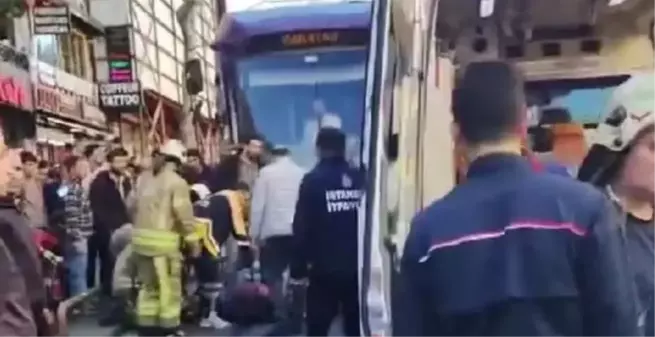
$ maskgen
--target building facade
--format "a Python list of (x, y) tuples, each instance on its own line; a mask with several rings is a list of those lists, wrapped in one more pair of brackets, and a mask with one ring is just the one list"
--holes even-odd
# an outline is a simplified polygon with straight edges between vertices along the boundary
[(0, 117), (3, 121), (2, 125), (5, 141), (9, 143), (15, 143), (22, 139), (34, 137), (34, 122), (32, 113), (34, 106), (34, 101), (31, 86), (29, 67), (29, 62), (27, 54), (20, 52), (7, 44), (0, 44)]
[[(119, 136), (127, 150), (138, 156), (148, 153), (158, 143), (169, 137), (180, 137), (180, 125), (191, 106), (197, 106), (198, 123), (190, 130), (210, 130), (205, 125), (213, 119), (216, 97), (214, 56), (208, 45), (213, 41), (217, 20), (214, 0), (195, 0), (182, 25), (177, 17), (180, 8), (188, 8), (189, 3), (182, 0), (32, 0), (27, 10), (10, 18), (0, 18), (0, 44), (23, 56), (24, 62), (13, 60), (0, 62), (0, 81), (10, 81), (18, 89), (10, 94), (0, 93), (0, 104), (19, 104), (33, 129), (21, 128), (20, 132), (30, 135), (34, 140), (30, 146), (45, 158), (57, 159), (65, 144), (74, 144), (80, 149), (90, 142)], [(193, 61), (196, 78), (201, 88), (190, 98), (185, 89), (188, 61)], [(16, 97), (22, 97), (8, 101), (2, 97)]]
[(37, 0), (30, 3), (31, 7), (24, 13), (4, 22), (7, 42), (28, 55), (28, 66), (30, 86), (29, 90), (34, 99), (31, 113), (35, 127), (33, 141), (28, 147), (34, 150), (44, 158), (57, 160), (57, 153), (62, 151), (66, 143), (74, 144), (81, 148), (89, 141), (111, 137), (111, 133), (107, 126), (105, 115), (99, 108), (97, 93), (95, 64), (93, 59), (95, 41), (102, 39), (104, 34), (104, 27), (90, 15), (88, 2), (83, 0), (49, 1)]
[[(156, 144), (167, 138), (180, 136), (182, 120), (190, 109), (190, 100), (185, 89), (187, 69), (184, 64), (194, 59), (199, 71), (202, 93), (198, 93), (194, 99), (203, 101), (198, 116), (213, 117), (216, 97), (216, 91), (214, 82), (215, 68), (213, 53), (209, 46), (214, 39), (217, 23), (215, 0), (195, 0), (188, 21), (184, 22), (191, 30), (186, 34), (177, 14), (185, 4), (185, 0), (91, 0), (91, 13), (101, 21), (108, 33), (106, 39), (98, 44), (96, 56), (98, 81), (101, 88), (101, 100), (106, 100), (106, 110), (111, 110), (122, 116), (119, 128), (123, 139), (130, 139), (132, 143), (129, 147), (149, 152)], [(137, 81), (141, 96), (141, 108), (137, 109), (135, 100), (138, 96), (134, 93)]]

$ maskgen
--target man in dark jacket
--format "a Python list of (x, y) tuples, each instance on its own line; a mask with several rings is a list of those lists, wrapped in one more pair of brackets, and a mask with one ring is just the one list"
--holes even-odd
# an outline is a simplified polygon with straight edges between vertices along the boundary
[(628, 264), (611, 215), (611, 206), (603, 195), (592, 187), (568, 178), (533, 171), (526, 159), (520, 156), (520, 131), (526, 104), (521, 79), (510, 65), (500, 62), (482, 62), (469, 65), (461, 81), (453, 93), (453, 112), (457, 137), (466, 145), (471, 162), (466, 181), (419, 213), (414, 219), (404, 249), (401, 268), (402, 303), (393, 313), (403, 316), (395, 334), (428, 336), (447, 335), (600, 335), (637, 335), (633, 288), (627, 269)]
[(208, 187), (211, 192), (217, 192), (217, 184), (218, 184), (215, 170), (206, 164), (205, 163), (198, 149), (189, 149), (187, 152), (187, 163), (182, 173), (183, 177), (189, 185), (202, 184)]
[(216, 182), (215, 186), (209, 187), (217, 191), (227, 189), (234, 189), (237, 183), (242, 182), (246, 183), (251, 191), (258, 174), (259, 170), (263, 163), (263, 158), (265, 143), (261, 137), (255, 136), (245, 138), (237, 147), (232, 149), (222, 158), (215, 171)]
[(3, 281), (0, 290), (0, 336), (35, 336), (37, 332), (37, 325), (44, 324), (45, 294), (40, 261), (36, 244), (33, 238), (33, 233), (21, 213), (17, 209), (15, 195), (20, 192), (22, 177), (19, 150), (8, 149), (2, 141), (0, 148), (0, 273)]
[(293, 238), (296, 249), (290, 269), (291, 284), (300, 284), (305, 277), (308, 282), (306, 305), (306, 322), (308, 336), (327, 336), (332, 322), (338, 314), (342, 314), (344, 319), (344, 333), (349, 336), (360, 336), (358, 289), (358, 211), (361, 195), (362, 179), (359, 171), (349, 166), (345, 158), (345, 136), (340, 130), (332, 128), (323, 128), (318, 133), (316, 143), (320, 161), (310, 172), (305, 175), (301, 183), (293, 223)]
[(104, 296), (110, 297), (112, 288), (111, 283), (112, 279), (114, 258), (109, 249), (109, 244), (113, 231), (130, 222), (125, 200), (131, 189), (130, 180), (124, 174), (128, 163), (129, 157), (128, 153), (122, 148), (117, 148), (110, 151), (107, 155), (109, 169), (99, 173), (91, 184), (89, 196), (93, 213), (94, 233), (89, 254), (89, 272), (87, 276), (91, 286), (95, 281), (95, 266), (96, 256), (100, 261), (100, 282)]

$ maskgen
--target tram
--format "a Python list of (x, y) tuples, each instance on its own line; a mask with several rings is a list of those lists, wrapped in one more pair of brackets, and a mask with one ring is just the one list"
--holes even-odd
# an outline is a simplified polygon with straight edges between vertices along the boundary
[[(225, 99), (224, 114), (227, 118), (230, 138), (234, 143), (253, 134), (261, 135), (269, 142), (288, 147), (295, 162), (309, 170), (315, 163), (314, 140), (320, 126), (340, 127), (347, 135), (347, 157), (352, 164), (367, 169), (368, 179), (375, 179), (372, 168), (379, 167), (370, 160), (378, 151), (372, 147), (377, 121), (373, 107), (377, 99), (373, 95), (375, 68), (379, 66), (382, 59), (376, 56), (381, 45), (373, 46), (369, 43), (372, 36), (371, 18), (386, 14), (386, 6), (377, 1), (338, 0), (334, 1), (315, 1), (304, 3), (277, 1), (272, 6), (255, 7), (247, 11), (227, 14), (220, 23), (217, 41), (214, 45), (221, 71), (218, 75)], [(360, 247), (359, 262), (361, 269), (360, 280), (362, 315), (374, 317), (363, 321), (364, 335), (370, 335), (373, 330), (383, 335), (386, 330), (388, 319), (381, 273), (383, 271), (380, 246), (367, 244)], [(377, 198), (365, 197), (363, 203), (367, 207), (360, 207), (360, 242), (369, 242), (367, 238), (379, 236), (367, 231), (373, 227), (364, 224), (376, 220), (371, 217), (378, 207), (369, 203), (378, 202)], [(362, 264), (374, 264), (377, 268), (365, 268)], [(378, 195), (377, 191), (369, 190), (368, 195)], [(376, 23), (375, 27), (382, 27), (386, 23)], [(380, 284), (372, 289), (368, 284)]]
[(341, 128), (347, 134), (348, 156), (354, 165), (359, 163), (360, 134), (362, 129), (367, 51), (371, 10), (371, 1), (319, 1), (304, 5), (293, 4), (286, 5), (282, 2), (276, 7), (255, 8), (245, 11), (226, 14), (222, 19), (214, 48), (217, 52), (220, 64), (220, 78), (226, 103), (224, 109), (228, 120), (230, 139), (236, 141), (253, 134), (261, 135), (269, 142), (290, 148), (294, 161), (306, 168), (311, 168), (315, 161), (313, 147), (314, 138), (321, 125), (329, 125)]

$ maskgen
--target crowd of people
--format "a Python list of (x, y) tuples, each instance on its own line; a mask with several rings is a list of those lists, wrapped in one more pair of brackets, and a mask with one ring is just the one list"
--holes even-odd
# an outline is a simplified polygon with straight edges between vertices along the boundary
[[(219, 316), (219, 301), (231, 290), (243, 283), (244, 269), (249, 275), (260, 274), (272, 307), (270, 320), (281, 322), (285, 331), (299, 331), (304, 315), (304, 304), (292, 311), (286, 302), (287, 270), (295, 280), (312, 278), (307, 295), (308, 328), (315, 334), (326, 334), (342, 303), (347, 305), (346, 325), (351, 336), (358, 332), (357, 279), (356, 253), (357, 203), (362, 184), (358, 171), (350, 167), (345, 157), (346, 138), (340, 130), (327, 128), (319, 132), (316, 143), (321, 162), (309, 173), (293, 162), (288, 149), (269, 145), (257, 137), (249, 138), (223, 158), (219, 165), (205, 165), (198, 150), (186, 148), (174, 138), (161, 145), (144, 164), (138, 165), (126, 150), (115, 144), (97, 144), (86, 146), (80, 154), (70, 152), (57, 164), (45, 162), (29, 151), (7, 148), (2, 185), (12, 217), (6, 216), (7, 225), (21, 230), (23, 247), (17, 251), (10, 248), (8, 256), (26, 256), (17, 264), (27, 284), (13, 289), (26, 297), (24, 309), (32, 313), (21, 322), (4, 326), (10, 335), (35, 335), (35, 325), (47, 326), (48, 311), (39, 256), (40, 250), (31, 238), (36, 231), (48, 231), (59, 238), (65, 296), (69, 298), (85, 294), (97, 285), (101, 292), (99, 324), (104, 326), (128, 323), (142, 335), (179, 335), (186, 294), (184, 288), (190, 266), (198, 284), (200, 326), (221, 329), (229, 324)], [(309, 224), (317, 221), (316, 212), (321, 214), (327, 230), (315, 229)], [(329, 211), (318, 207), (324, 193), (331, 194)], [(331, 258), (335, 253), (352, 262), (345, 265)], [(341, 246), (335, 247), (329, 241), (347, 237)], [(130, 300), (133, 306), (132, 319), (125, 319)], [(307, 287), (306, 280), (295, 283), (298, 288)], [(15, 242), (15, 238), (2, 237), (3, 242)], [(25, 285), (40, 289), (26, 291)]]
[[(324, 127), (318, 131), (315, 144), (319, 162), (308, 172), (292, 161), (288, 148), (274, 146), (255, 136), (246, 139), (217, 165), (206, 165), (198, 151), (170, 138), (139, 166), (122, 147), (113, 144), (89, 145), (79, 154), (71, 153), (56, 165), (40, 160), (33, 153), (9, 148), (0, 140), (0, 273), (6, 280), (0, 292), (0, 335), (32, 336), (51, 319), (44, 289), (39, 248), (32, 237), (37, 230), (51, 231), (60, 239), (67, 297), (80, 296), (98, 284), (102, 295), (100, 325), (131, 324), (143, 336), (179, 336), (187, 304), (189, 278), (195, 277), (199, 299), (198, 322), (203, 327), (219, 329), (243, 320), (228, 312), (228, 300), (248, 283), (247, 293), (271, 300), (271, 321), (279, 323), (279, 335), (297, 334), (304, 323), (309, 336), (326, 336), (336, 316), (342, 316), (344, 335), (360, 336), (358, 241), (359, 210), (365, 184), (362, 170), (352, 167), (346, 160), (346, 135), (336, 128)], [(400, 300), (394, 304), (398, 335), (653, 335), (654, 251), (653, 211), (655, 163), (653, 75), (635, 76), (617, 89), (591, 148), (575, 178), (569, 170), (551, 171), (525, 150), (525, 99), (522, 80), (512, 66), (501, 62), (480, 62), (469, 66), (453, 92), (454, 131), (457, 143), (465, 148), (469, 163), (465, 178), (450, 193), (416, 214), (404, 248), (399, 278)]]

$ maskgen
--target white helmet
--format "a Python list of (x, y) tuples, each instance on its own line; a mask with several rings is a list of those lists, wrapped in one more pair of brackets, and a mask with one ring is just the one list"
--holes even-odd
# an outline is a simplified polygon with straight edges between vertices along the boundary
[(615, 173), (617, 166), (621, 161), (624, 151), (630, 147), (640, 132), (655, 122), (653, 107), (655, 100), (653, 96), (654, 87), (653, 83), (654, 73), (640, 73), (633, 76), (624, 83), (616, 88), (607, 106), (606, 112), (603, 120), (596, 130), (591, 147), (578, 171), (578, 180), (592, 183), (598, 186), (604, 186)]
[(191, 190), (195, 192), (200, 200), (204, 199), (210, 195), (211, 193), (209, 189), (206, 185), (197, 183), (199, 184), (194, 184), (191, 186)]
[(159, 149), (160, 154), (176, 158), (182, 163), (186, 163), (186, 148), (180, 140), (174, 139), (168, 139)]
[(593, 145), (599, 145), (608, 149), (613, 152), (621, 152), (631, 145), (637, 135), (645, 128), (655, 123), (655, 116), (653, 110), (655, 90), (654, 80), (655, 76), (652, 72), (636, 74), (616, 88), (607, 106), (602, 123), (597, 128), (594, 138)]

